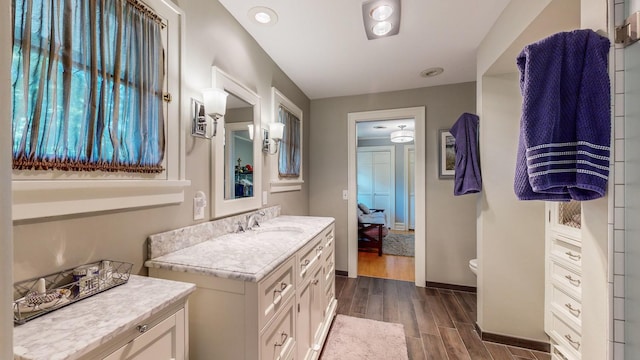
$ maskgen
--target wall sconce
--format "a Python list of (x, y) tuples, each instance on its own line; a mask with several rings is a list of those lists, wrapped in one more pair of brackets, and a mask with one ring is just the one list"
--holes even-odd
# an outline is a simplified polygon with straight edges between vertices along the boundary
[(274, 154), (277, 153), (279, 144), (282, 139), (284, 131), (284, 124), (279, 122), (269, 123), (269, 130), (264, 129), (263, 138), (263, 152), (270, 154)]
[[(192, 127), (192, 136), (210, 139), (216, 136), (217, 132), (217, 121), (224, 116), (226, 111), (226, 100), (228, 95), (224, 90), (217, 88), (208, 88), (203, 90), (203, 100), (204, 105), (200, 107), (196, 116), (194, 117)], [(213, 120), (213, 134), (210, 136), (207, 135), (208, 122), (205, 114)]]

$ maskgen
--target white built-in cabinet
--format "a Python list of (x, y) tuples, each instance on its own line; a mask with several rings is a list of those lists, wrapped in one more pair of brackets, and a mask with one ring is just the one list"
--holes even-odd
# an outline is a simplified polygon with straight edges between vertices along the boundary
[(366, 205), (370, 208), (381, 209), (385, 209), (386, 220), (386, 224), (390, 226), (394, 226), (395, 212), (395, 147), (389, 146), (373, 146), (371, 147), (359, 147), (357, 154), (357, 201)]
[(189, 349), (191, 360), (215, 359), (220, 360), (291, 360), (317, 360), (336, 312), (337, 301), (335, 297), (335, 244), (334, 225), (331, 224), (258, 282), (244, 281), (156, 268), (149, 268), (150, 276), (194, 283), (198, 289), (190, 296)]
[(546, 202), (546, 211), (545, 274), (545, 330), (551, 340), (551, 354), (553, 360), (575, 360), (582, 359), (582, 317), (583, 313), (582, 298), (583, 279), (582, 272), (582, 211), (580, 202)]

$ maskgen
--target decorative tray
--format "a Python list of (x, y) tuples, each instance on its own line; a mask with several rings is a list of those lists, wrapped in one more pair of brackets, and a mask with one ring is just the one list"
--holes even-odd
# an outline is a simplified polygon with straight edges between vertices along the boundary
[(102, 260), (41, 277), (18, 282), (14, 284), (14, 295), (13, 308), (15, 324), (23, 324), (33, 319), (62, 307), (125, 283), (129, 280), (130, 274), (133, 264), (108, 260)]

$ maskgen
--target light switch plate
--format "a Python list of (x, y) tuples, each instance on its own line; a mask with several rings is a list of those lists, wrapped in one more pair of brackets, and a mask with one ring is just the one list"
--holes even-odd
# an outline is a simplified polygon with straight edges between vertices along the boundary
[(342, 199), (344, 200), (348, 200), (348, 190), (343, 190), (342, 193)]
[(262, 194), (262, 205), (267, 205), (268, 203), (268, 199), (267, 194), (268, 196), (268, 191), (263, 191)]

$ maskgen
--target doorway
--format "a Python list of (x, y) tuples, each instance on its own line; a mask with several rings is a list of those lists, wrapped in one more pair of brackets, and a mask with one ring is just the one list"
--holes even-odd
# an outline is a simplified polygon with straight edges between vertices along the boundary
[[(357, 182), (357, 123), (367, 122), (404, 119), (411, 119), (415, 122), (414, 156), (415, 170), (414, 185), (415, 191), (413, 196), (416, 200), (414, 208), (415, 224), (415, 255), (413, 267), (414, 281), (417, 286), (424, 287), (426, 283), (425, 220), (425, 206), (426, 202), (425, 193), (425, 107), (415, 107), (413, 108), (406, 108), (352, 113), (348, 113), (348, 158), (349, 162), (348, 177), (348, 207), (355, 210), (348, 212), (348, 241), (349, 277), (357, 277), (358, 273), (358, 219), (357, 212), (358, 202), (357, 193), (358, 189)], [(392, 227), (396, 225), (393, 219)]]

